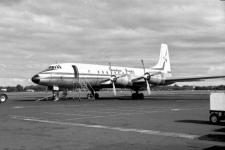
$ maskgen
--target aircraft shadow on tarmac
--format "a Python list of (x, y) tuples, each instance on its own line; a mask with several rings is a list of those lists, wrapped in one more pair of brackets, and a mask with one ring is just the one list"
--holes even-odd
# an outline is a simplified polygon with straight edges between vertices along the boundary
[(208, 148), (202, 149), (205, 150), (224, 150), (225, 148), (225, 146), (213, 146)]
[[(225, 140), (225, 135), (223, 134), (206, 134), (208, 135), (204, 135), (200, 137), (199, 136), (199, 140), (212, 141), (219, 142), (223, 142), (224, 144)], [(202, 150), (225, 150), (225, 146), (215, 145), (204, 149)], [(223, 129), (219, 129), (217, 130), (222, 130), (224, 133), (225, 128), (221, 128)]]
[(214, 141), (221, 142), (225, 142), (225, 135), (223, 134), (206, 134), (208, 135), (204, 135), (200, 137), (199, 136), (199, 140)]
[[(157, 96), (152, 96), (152, 97), (150, 96), (146, 97), (143, 99), (133, 99), (129, 96), (119, 96), (117, 97), (102, 97), (98, 99), (97, 100), (97, 101), (102, 100), (155, 100), (159, 101), (160, 100), (199, 100), (198, 98), (194, 99), (192, 98), (190, 99), (182, 97), (178, 98), (173, 97)], [(23, 101), (27, 102), (28, 101), (35, 101), (42, 98), (43, 97), (33, 97), (29, 99), (26, 98), (22, 99), (18, 99), (15, 101)], [(63, 98), (59, 100), (62, 101), (79, 101), (79, 99), (78, 97), (72, 98), (73, 97), (69, 97), (67, 98)], [(94, 100), (90, 100), (86, 98), (82, 97), (80, 100), (83, 101), (92, 101)], [(46, 98), (46, 99), (41, 100), (43, 101), (52, 101), (52, 99), (50, 98)]]
[[(209, 98), (210, 97), (206, 94), (184, 94), (178, 93), (180, 94), (152, 94), (151, 96), (147, 96), (147, 94), (144, 99), (134, 99), (137, 100), (158, 100), (156, 101), (163, 100), (208, 100)], [(39, 99), (48, 100), (51, 100), (51, 95), (50, 95), (43, 97), (41, 96), (43, 95), (37, 96), (25, 96), (27, 95), (19, 97), (21, 96), (19, 96), (12, 99), (18, 101), (35, 101)], [(129, 95), (112, 96), (106, 95), (108, 94), (103, 94), (98, 100), (132, 100), (131, 96)], [(65, 98), (60, 98), (60, 100), (75, 100), (75, 101), (79, 100), (78, 96), (75, 96), (73, 97), (70, 96)], [(86, 96), (81, 96), (81, 100), (88, 100)], [(48, 99), (47, 98), (48, 96)]]
[[(209, 141), (224, 142), (225, 142), (225, 134), (224, 135), (225, 131), (225, 128), (219, 128), (221, 129), (217, 129), (213, 131), (218, 133), (212, 133), (205, 135), (199, 137), (198, 139), (200, 140)], [(190, 123), (197, 124), (202, 124), (214, 126), (215, 125), (210, 124), (210, 122), (205, 120), (178, 120), (174, 122)], [(224, 146), (214, 146), (210, 147), (203, 150), (222, 150), (222, 149), (224, 150), (225, 148)], [(219, 122), (221, 123), (216, 126), (225, 126), (225, 122)], [(222, 132), (222, 134), (220, 133), (221, 132)]]
[[(197, 124), (201, 124), (212, 125), (209, 121), (203, 120), (176, 120), (175, 122), (189, 123)], [(225, 126), (225, 122), (221, 122), (217, 125), (221, 126)]]

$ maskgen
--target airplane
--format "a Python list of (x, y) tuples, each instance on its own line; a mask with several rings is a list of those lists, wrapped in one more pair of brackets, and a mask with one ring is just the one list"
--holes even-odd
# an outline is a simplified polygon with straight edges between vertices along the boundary
[(136, 92), (132, 94), (132, 99), (144, 99), (144, 94), (139, 92), (147, 89), (148, 95), (151, 95), (151, 87), (154, 86), (164, 85), (168, 85), (172, 84), (176, 82), (186, 82), (199, 81), (207, 79), (224, 78), (225, 76), (217, 76), (185, 77), (173, 78), (171, 72), (171, 68), (170, 64), (169, 53), (167, 44), (161, 44), (161, 47), (159, 59), (156, 65), (146, 70), (143, 60), (141, 60), (142, 68), (136, 68), (115, 66), (111, 66), (111, 62), (109, 65), (97, 65), (93, 64), (73, 63), (62, 63), (54, 64), (50, 65), (47, 69), (33, 76), (31, 80), (35, 83), (41, 85), (47, 86), (53, 93), (53, 98), (55, 101), (59, 100), (59, 91), (65, 89), (80, 88), (85, 85), (90, 92), (87, 96), (87, 98), (99, 99), (99, 95), (97, 91), (99, 91), (103, 88), (112, 88), (115, 96), (116, 96), (116, 88), (127, 88)]

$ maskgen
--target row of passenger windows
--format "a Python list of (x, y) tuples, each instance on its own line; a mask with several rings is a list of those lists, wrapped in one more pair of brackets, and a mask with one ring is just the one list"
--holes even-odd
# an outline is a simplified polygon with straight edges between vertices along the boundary
[[(98, 71), (98, 74), (108, 74), (106, 75), (111, 74), (109, 71)], [(112, 74), (121, 74), (121, 73), (124, 74), (124, 72), (118, 73), (120, 72), (114, 71), (113, 72), (112, 70)], [(90, 73), (90, 69), (88, 72)]]

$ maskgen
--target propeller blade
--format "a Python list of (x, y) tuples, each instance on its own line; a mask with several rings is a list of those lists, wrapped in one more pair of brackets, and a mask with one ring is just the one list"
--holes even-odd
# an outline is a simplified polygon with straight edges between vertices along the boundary
[(147, 90), (149, 96), (150, 95), (151, 95), (150, 85), (146, 79)]
[(113, 82), (112, 81), (113, 89), (114, 96), (116, 96), (116, 92), (115, 83)]
[(143, 59), (141, 59), (142, 66), (144, 71), (144, 75), (145, 73), (145, 67)]
[(111, 62), (109, 62), (110, 71), (111, 77), (112, 75), (112, 71), (111, 66)]
[(112, 73), (111, 62), (109, 62), (109, 65), (111, 77), (110, 81), (112, 82), (113, 90), (114, 96), (116, 96), (116, 91), (115, 84), (115, 80), (113, 80), (117, 78), (116, 77), (112, 78)]

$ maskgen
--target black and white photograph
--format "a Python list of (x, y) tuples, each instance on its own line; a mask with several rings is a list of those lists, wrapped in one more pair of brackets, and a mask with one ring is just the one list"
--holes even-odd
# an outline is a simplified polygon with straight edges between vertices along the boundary
[(0, 150), (225, 150), (225, 0), (0, 0)]

